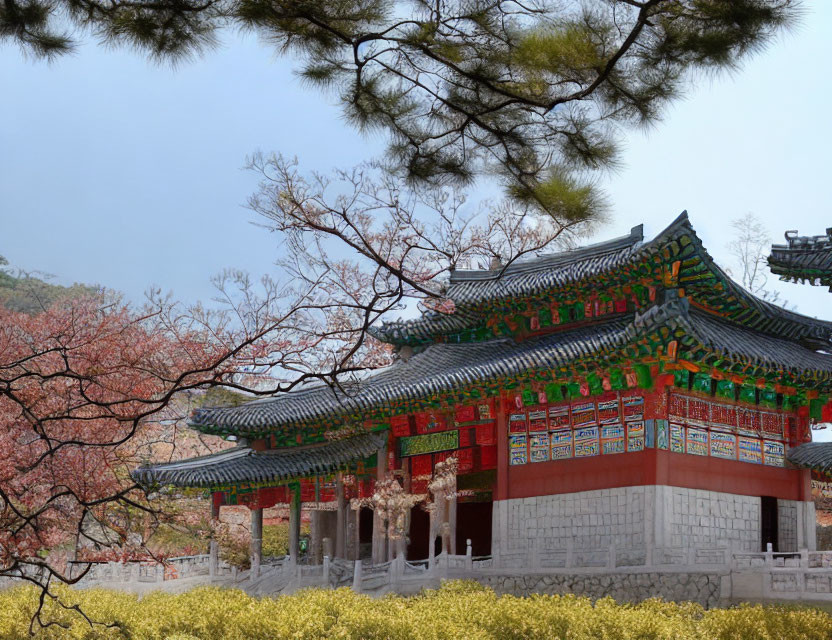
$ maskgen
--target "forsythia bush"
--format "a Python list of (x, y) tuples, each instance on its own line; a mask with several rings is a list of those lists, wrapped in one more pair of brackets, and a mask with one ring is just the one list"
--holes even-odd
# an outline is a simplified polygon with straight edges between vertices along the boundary
[[(653, 599), (637, 605), (619, 605), (609, 598), (596, 601), (574, 596), (497, 597), (493, 591), (471, 582), (450, 582), (438, 590), (411, 597), (391, 596), (375, 600), (348, 590), (308, 590), (292, 596), (257, 599), (235, 590), (202, 587), (180, 595), (155, 593), (142, 598), (115, 591), (92, 590), (86, 591), (58, 590), (65, 603), (78, 603), (92, 619), (118, 624), (117, 628), (91, 627), (78, 614), (54, 605), (47, 606), (47, 618), (66, 624), (69, 628), (51, 627), (39, 632), (39, 637), (52, 639), (211, 640), (350, 639), (435, 639), (660, 640), (829, 640), (832, 636), (832, 616), (815, 609), (772, 606), (745, 606), (707, 611), (695, 604), (674, 604)], [(37, 593), (33, 588), (22, 587), (0, 592), (0, 640), (27, 639), (30, 618), (36, 607)]]

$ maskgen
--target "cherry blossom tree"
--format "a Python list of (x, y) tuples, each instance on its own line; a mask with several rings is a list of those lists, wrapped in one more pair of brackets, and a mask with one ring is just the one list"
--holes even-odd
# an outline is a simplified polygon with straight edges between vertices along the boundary
[(147, 426), (177, 410), (177, 400), (183, 395), (219, 385), (254, 395), (283, 393), (311, 378), (329, 380), (383, 363), (385, 350), (368, 346), (363, 324), (351, 324), (348, 316), (360, 282), (338, 281), (346, 272), (335, 269), (312, 278), (281, 285), (267, 278), (256, 287), (243, 274), (227, 273), (216, 280), (224, 305), (216, 312), (197, 306), (188, 310), (153, 293), (144, 308), (136, 309), (108, 297), (91, 296), (62, 300), (33, 314), (0, 308), (0, 488), (0, 577), (20, 578), (41, 585), (44, 598), (53, 596), (49, 586), (54, 580), (75, 583), (85, 572), (70, 574), (64, 563), (47, 557), (46, 552), (57, 547), (90, 543), (112, 551), (113, 557), (135, 557), (136, 550), (127, 545), (128, 534), (137, 518), (159, 517), (158, 509), (128, 477), (154, 439)]
[[(216, 387), (251, 397), (284, 393), (315, 379), (348, 392), (361, 373), (390, 363), (395, 355), (366, 332), (380, 317), (413, 299), (442, 312), (453, 313), (453, 305), (442, 296), (442, 281), (451, 270), (462, 267), (508, 265), (525, 255), (567, 242), (584, 228), (581, 224), (561, 225), (525, 206), (501, 201), (489, 207), (469, 204), (460, 192), (445, 188), (414, 191), (384, 167), (368, 165), (326, 176), (301, 174), (295, 165), (279, 157), (253, 157), (250, 167), (260, 173), (261, 185), (249, 203), (280, 241), (279, 278), (253, 281), (245, 274), (231, 270), (216, 277), (216, 309), (198, 305), (187, 308), (153, 291), (142, 308), (133, 308), (111, 294), (62, 298), (29, 314), (0, 307), (0, 475), (0, 576), (27, 580), (41, 586), (42, 600), (55, 597), (50, 587), (54, 581), (74, 583), (83, 577), (84, 571), (69, 572), (65, 563), (46, 553), (60, 546), (71, 551), (89, 543), (114, 558), (135, 558), (147, 554), (146, 535), (134, 541), (130, 532), (150, 530), (167, 515), (130, 479), (129, 471), (149, 456), (177, 456), (176, 430), (161, 437), (153, 425), (183, 419), (194, 396)], [(398, 504), (411, 498), (388, 492), (390, 534), (396, 539), (402, 526)], [(48, 624), (37, 612), (32, 624)]]

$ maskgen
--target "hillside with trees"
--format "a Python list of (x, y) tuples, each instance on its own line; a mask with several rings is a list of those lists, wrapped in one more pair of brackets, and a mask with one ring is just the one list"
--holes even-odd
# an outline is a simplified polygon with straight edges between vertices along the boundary
[(76, 283), (70, 286), (64, 286), (51, 283), (46, 280), (24, 272), (17, 272), (9, 267), (7, 259), (0, 255), (0, 304), (8, 310), (32, 314), (44, 310), (58, 300), (105, 294), (105, 290), (101, 286)]

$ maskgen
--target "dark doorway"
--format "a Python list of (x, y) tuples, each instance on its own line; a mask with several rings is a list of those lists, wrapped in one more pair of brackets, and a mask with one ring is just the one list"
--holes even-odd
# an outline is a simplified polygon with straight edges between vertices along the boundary
[(776, 498), (764, 495), (761, 499), (761, 546), (763, 552), (767, 551), (767, 544), (771, 542), (773, 551), (778, 551), (778, 507)]
[(457, 520), (456, 553), (461, 555), (466, 553), (466, 539), (471, 539), (473, 556), (483, 556), (491, 554), (492, 521), (492, 502), (460, 502), (457, 507)]
[(373, 525), (373, 510), (364, 506), (359, 512), (359, 558), (366, 558), (371, 557), (372, 553)]
[(418, 505), (411, 508), (409, 536), (408, 546), (406, 552), (408, 560), (420, 560), (429, 558), (429, 539), (428, 541), (430, 519), (429, 514)]
[[(457, 520), (456, 553), (463, 556), (466, 552), (466, 539), (472, 539), (472, 555), (477, 556), (491, 555), (492, 515), (492, 502), (460, 502), (457, 506)], [(429, 514), (420, 507), (416, 506), (411, 509), (409, 536), (409, 542), (407, 548), (407, 560), (420, 560), (429, 558), (429, 546), (431, 542), (428, 538), (430, 522)], [(441, 551), (441, 547), (436, 551), (437, 555)]]

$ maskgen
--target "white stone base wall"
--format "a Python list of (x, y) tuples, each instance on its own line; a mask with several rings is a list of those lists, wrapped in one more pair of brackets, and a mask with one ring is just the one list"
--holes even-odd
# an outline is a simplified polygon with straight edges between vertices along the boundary
[(644, 547), (645, 541), (645, 493), (651, 501), (655, 487), (640, 486), (498, 501), (494, 501), (492, 521), (492, 552), (525, 551), (533, 547), (541, 549), (563, 549), (571, 544), (577, 549), (604, 549), (612, 544), (624, 548)]
[(664, 536), (657, 535), (657, 544), (673, 547), (688, 547), (703, 548), (726, 547), (736, 551), (760, 551), (761, 530), (760, 497), (665, 486), (659, 486), (655, 488), (664, 504), (665, 524)]
[[(499, 501), (495, 501), (493, 510), (492, 551), (498, 554), (526, 551), (533, 548), (540, 550), (572, 548), (576, 550), (605, 549), (612, 545), (622, 550), (648, 547), (714, 549), (757, 552), (761, 550), (761, 509), (759, 497), (666, 486), (629, 487)], [(799, 535), (801, 514), (808, 521), (808, 510), (803, 503), (780, 501), (779, 518), (780, 550), (795, 550), (804, 535)], [(812, 549), (809, 539), (803, 542)]]

